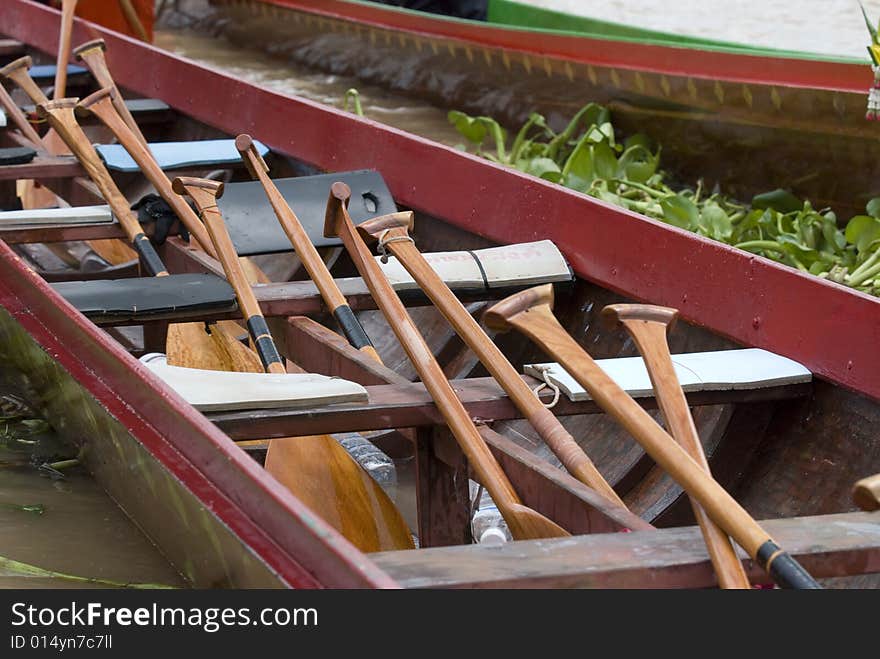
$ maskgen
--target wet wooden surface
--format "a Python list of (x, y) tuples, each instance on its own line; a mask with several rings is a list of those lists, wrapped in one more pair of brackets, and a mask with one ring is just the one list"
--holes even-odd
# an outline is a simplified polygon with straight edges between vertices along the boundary
[[(680, 527), (642, 532), (585, 535), (564, 539), (516, 542), (496, 547), (467, 546), (431, 549), (415, 552), (389, 552), (370, 555), (375, 563), (406, 588), (703, 588), (717, 585), (698, 527)], [(857, 512), (816, 517), (770, 520), (761, 523), (809, 571), (819, 579), (880, 571), (880, 513)], [(752, 583), (767, 583), (768, 576), (743, 555), (744, 565)]]

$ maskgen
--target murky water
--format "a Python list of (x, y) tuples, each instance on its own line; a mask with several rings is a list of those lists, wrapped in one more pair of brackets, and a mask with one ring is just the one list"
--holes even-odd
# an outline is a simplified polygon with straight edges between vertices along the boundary
[(236, 46), (223, 39), (187, 30), (164, 29), (156, 32), (154, 41), (155, 45), (208, 66), (221, 69), (236, 77), (283, 93), (300, 96), (318, 102), (340, 108), (344, 107), (346, 91), (354, 87), (358, 90), (363, 112), (366, 117), (406, 131), (422, 135), (453, 146), (463, 141), (447, 120), (447, 111), (408, 97), (392, 93), (382, 88), (365, 84), (357, 79), (311, 70), (271, 56), (255, 49)]
[[(152, 583), (183, 586), (180, 577), (91, 477), (76, 468), (70, 471), (64, 480), (54, 480), (39, 474), (34, 468), (9, 466), (6, 462), (20, 462), (24, 456), (19, 453), (0, 449), (0, 556), (62, 573), (126, 583)], [(0, 588), (53, 588), (108, 587), (56, 578), (24, 577), (6, 569), (0, 563)], [(24, 511), (14, 506), (37, 503), (43, 507), (42, 514)]]

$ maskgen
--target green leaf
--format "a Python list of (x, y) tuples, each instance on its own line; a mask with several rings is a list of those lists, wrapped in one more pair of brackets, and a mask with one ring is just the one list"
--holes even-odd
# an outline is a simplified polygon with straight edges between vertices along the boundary
[(873, 217), (863, 215), (859, 215), (850, 219), (845, 230), (845, 236), (848, 243), (854, 245), (860, 254), (870, 250), (873, 244), (880, 239), (880, 220)]
[(866, 210), (867, 214), (875, 218), (880, 218), (880, 197), (875, 197), (868, 201), (866, 206)]
[(659, 203), (663, 212), (664, 219), (671, 224), (680, 228), (694, 230), (699, 224), (699, 211), (696, 205), (689, 199), (681, 195), (673, 195), (668, 197), (661, 199)]
[(700, 212), (701, 225), (703, 226), (708, 236), (716, 240), (725, 241), (730, 238), (733, 232), (733, 226), (729, 216), (718, 204), (713, 201), (707, 201), (703, 206)]
[(624, 150), (618, 160), (618, 177), (634, 182), (644, 184), (656, 171), (659, 161), (659, 149), (657, 154), (652, 154), (648, 148), (641, 144), (632, 144)]
[(870, 34), (872, 39), (872, 43), (878, 43), (878, 30), (873, 26), (868, 17), (865, 9), (861, 2), (859, 3), (865, 23)]
[(524, 171), (529, 174), (555, 182), (559, 182), (562, 176), (561, 168), (551, 159), (547, 158), (533, 158), (528, 164)]
[(642, 133), (637, 133), (628, 137), (624, 142), (625, 150), (638, 146), (642, 147), (649, 152), (653, 151), (653, 143), (648, 136)]
[(762, 209), (771, 208), (782, 213), (788, 213), (803, 210), (804, 203), (788, 191), (781, 189), (778, 189), (757, 195), (753, 198), (751, 203), (752, 207)]
[(477, 145), (482, 143), (487, 134), (487, 129), (485, 124), (476, 117), (472, 117), (460, 111), (453, 110), (448, 113), (448, 120), (458, 131), (463, 136), (471, 142)]
[(618, 160), (612, 147), (606, 142), (602, 142), (592, 147), (594, 170), (596, 176), (603, 179), (609, 179), (613, 178), (617, 175), (618, 165)]

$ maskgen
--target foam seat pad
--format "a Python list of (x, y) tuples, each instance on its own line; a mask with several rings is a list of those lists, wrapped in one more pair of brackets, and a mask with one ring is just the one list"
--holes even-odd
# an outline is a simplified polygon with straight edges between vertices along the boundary
[[(744, 390), (765, 388), (811, 382), (812, 374), (806, 367), (788, 358), (762, 349), (751, 348), (745, 349), (675, 354), (671, 358), (683, 392)], [(596, 364), (633, 398), (652, 397), (654, 392), (647, 369), (641, 357), (597, 359)], [(559, 363), (524, 364), (525, 373), (556, 386), (573, 402), (589, 400), (591, 396)]]
[(118, 321), (160, 317), (173, 318), (175, 314), (189, 314), (193, 312), (234, 310), (237, 306), (234, 291), (227, 281), (214, 275), (198, 274), (182, 274), (162, 277), (154, 277), (62, 282), (52, 284), (53, 288), (82, 313), (93, 320)]
[[(52, 64), (40, 65), (32, 66), (29, 70), (29, 75), (35, 80), (44, 80), (49, 79), (54, 80), (58, 66)], [(67, 74), (68, 78), (88, 73), (87, 69), (83, 67), (75, 65), (67, 65)]]
[(36, 155), (36, 151), (28, 147), (10, 147), (8, 148), (0, 148), (0, 166), (5, 165), (25, 164), (31, 161)]
[(109, 206), (105, 205), (35, 209), (0, 212), (0, 228), (7, 228), (52, 225), (83, 225), (105, 224), (114, 222)]
[[(176, 142), (157, 142), (149, 144), (149, 148), (158, 164), (164, 170), (198, 167), (210, 167), (222, 165), (241, 165), (242, 161), (232, 139), (222, 139), (218, 140), (203, 140)], [(137, 172), (140, 168), (121, 144), (108, 144), (95, 147), (108, 169), (125, 172)], [(254, 143), (263, 157), (270, 149), (256, 141)]]
[(284, 374), (227, 372), (187, 368), (168, 365), (165, 356), (159, 353), (150, 353), (140, 359), (150, 370), (197, 409), (204, 411), (310, 407), (340, 403), (368, 402), (367, 390), (359, 384), (340, 378), (308, 373)]
[[(324, 238), (325, 212), (331, 184), (341, 180), (350, 187), (352, 192), (349, 204), (349, 213), (356, 224), (368, 219), (397, 211), (393, 198), (380, 173), (374, 170), (357, 170), (352, 171), (291, 178), (275, 179), (275, 183), (316, 247), (342, 245), (338, 238)], [(237, 251), (241, 256), (292, 251), (293, 247), (278, 221), (261, 184), (257, 181), (227, 183), (218, 203)]]

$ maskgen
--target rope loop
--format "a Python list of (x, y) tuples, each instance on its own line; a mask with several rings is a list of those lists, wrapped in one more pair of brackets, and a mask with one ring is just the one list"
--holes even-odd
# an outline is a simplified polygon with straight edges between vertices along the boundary
[(409, 242), (414, 244), (414, 240), (408, 235), (387, 237), (387, 235), (391, 229), (386, 229), (379, 235), (377, 249), (381, 257), (381, 262), (385, 265), (388, 261), (388, 257), (389, 255), (386, 249), (386, 245), (395, 242)]
[(546, 387), (551, 389), (554, 393), (554, 397), (550, 403), (542, 403), (545, 408), (550, 409), (556, 406), (560, 398), (560, 388), (549, 379), (550, 367), (539, 365), (535, 367), (541, 375), (542, 383), (533, 389), (533, 392), (540, 401), (540, 392)]

